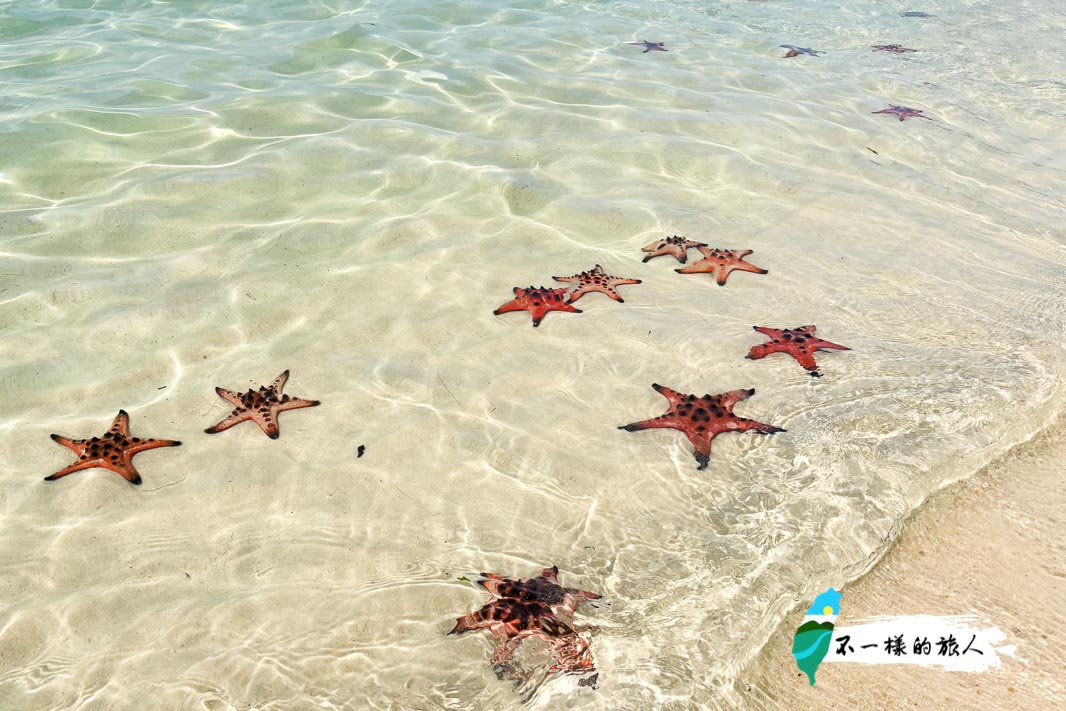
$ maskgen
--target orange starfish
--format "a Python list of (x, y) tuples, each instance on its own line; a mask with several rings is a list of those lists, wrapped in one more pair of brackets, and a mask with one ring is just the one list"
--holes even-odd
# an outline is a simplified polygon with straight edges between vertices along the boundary
[(119, 474), (135, 486), (142, 483), (141, 477), (132, 462), (132, 457), (139, 452), (160, 447), (180, 446), (180, 441), (150, 439), (131, 436), (129, 430), (129, 416), (124, 410), (120, 410), (109, 431), (102, 436), (84, 440), (75, 440), (55, 434), (50, 435), (53, 440), (75, 452), (79, 459), (65, 468), (45, 478), (45, 481), (53, 481), (76, 471), (97, 467), (107, 469)]
[(533, 326), (537, 327), (549, 311), (563, 311), (577, 313), (583, 313), (564, 300), (568, 290), (564, 288), (553, 289), (541, 286), (537, 287), (530, 286), (526, 288), (515, 287), (513, 291), (516, 298), (496, 309), (492, 314), (496, 315), (516, 311), (526, 310), (532, 312)]
[(630, 432), (656, 428), (670, 428), (682, 431), (694, 446), (694, 454), (701, 470), (708, 465), (712, 441), (719, 433), (754, 431), (761, 434), (771, 434), (787, 430), (752, 420), (735, 416), (732, 410), (738, 402), (745, 400), (755, 393), (755, 389), (737, 390), (717, 395), (708, 395), (698, 398), (694, 395), (682, 393), (654, 383), (653, 388), (669, 400), (669, 410), (659, 417), (619, 427)]
[(771, 338), (770, 342), (753, 346), (746, 357), (753, 360), (760, 359), (772, 353), (783, 352), (793, 356), (812, 377), (821, 377), (812, 353), (822, 349), (850, 350), (850, 348), (814, 337), (816, 328), (813, 324), (790, 329), (776, 329), (768, 327), (753, 326), (754, 330)]
[(600, 291), (619, 303), (625, 303), (615, 289), (616, 285), (641, 284), (641, 279), (627, 279), (607, 275), (598, 263), (593, 269), (568, 277), (553, 277), (555, 281), (577, 283), (578, 287), (570, 293), (568, 303), (572, 303), (587, 293)]
[(277, 439), (280, 435), (278, 420), (278, 414), (283, 411), (320, 405), (320, 401), (295, 398), (282, 394), (282, 390), (289, 376), (289, 370), (284, 370), (269, 387), (260, 387), (258, 391), (250, 389), (243, 394), (217, 387), (215, 393), (236, 406), (231, 415), (204, 431), (213, 434), (228, 429), (241, 422), (248, 420), (254, 421), (271, 439)]
[(682, 264), (686, 263), (688, 249), (694, 247), (707, 247), (705, 243), (692, 241), (676, 235), (652, 243), (642, 248), (642, 251), (650, 253), (641, 260), (645, 263), (655, 257), (667, 254), (674, 256)]
[(744, 257), (752, 253), (752, 250), (734, 250), (714, 249), (702, 246), (697, 248), (704, 258), (686, 267), (674, 270), (681, 274), (699, 273), (713, 273), (719, 286), (724, 286), (730, 273), (734, 271), (742, 271), (765, 275), (768, 271), (743, 260)]

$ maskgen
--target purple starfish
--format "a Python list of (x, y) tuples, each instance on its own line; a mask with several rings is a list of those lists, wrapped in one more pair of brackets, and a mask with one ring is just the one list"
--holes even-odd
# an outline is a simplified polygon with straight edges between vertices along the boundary
[(890, 108), (873, 112), (875, 114), (892, 114), (897, 116), (902, 123), (907, 117), (918, 117), (933, 121), (930, 117), (924, 116), (922, 110), (918, 110), (893, 104)]
[(803, 54), (814, 56), (824, 52), (819, 50), (815, 50), (808, 48), (803, 48), (794, 46), (792, 45), (784, 44), (779, 47), (788, 49), (790, 51), (783, 58), (791, 58)]
[(874, 51), (879, 51), (895, 53), (899, 54), (912, 52), (916, 52), (917, 50), (907, 48), (897, 44), (890, 44), (886, 45), (872, 45)]
[(627, 44), (633, 45), (644, 46), (645, 48), (642, 53), (646, 53), (653, 50), (660, 51), (667, 51), (664, 46), (664, 42), (650, 42), (643, 40), (639, 42), (632, 42)]

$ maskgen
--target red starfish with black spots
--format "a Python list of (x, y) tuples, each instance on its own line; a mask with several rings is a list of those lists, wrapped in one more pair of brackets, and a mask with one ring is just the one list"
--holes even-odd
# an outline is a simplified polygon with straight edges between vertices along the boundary
[(618, 428), (631, 432), (657, 428), (670, 428), (683, 432), (694, 446), (694, 454), (700, 470), (708, 466), (712, 441), (719, 433), (753, 431), (760, 434), (770, 434), (787, 431), (781, 428), (733, 415), (734, 406), (754, 394), (754, 389), (741, 389), (717, 395), (705, 395), (701, 398), (691, 394), (685, 394), (654, 383), (653, 388), (669, 400), (669, 407), (666, 413), (656, 418), (630, 424)]
[(912, 53), (918, 51), (916, 50), (907, 48), (897, 44), (890, 44), (886, 45), (873, 45), (872, 47), (874, 51), (880, 51), (900, 54), (905, 53)]
[(83, 440), (75, 440), (55, 434), (50, 435), (53, 440), (75, 452), (79, 456), (76, 462), (45, 478), (45, 481), (53, 481), (79, 470), (98, 467), (110, 470), (119, 474), (129, 482), (135, 485), (143, 483), (141, 477), (132, 462), (132, 457), (142, 451), (162, 447), (180, 446), (181, 441), (151, 439), (130, 436), (129, 427), (129, 416), (124, 410), (120, 410), (108, 432), (101, 436)]
[(278, 416), (281, 411), (310, 407), (319, 405), (321, 401), (296, 398), (281, 394), (289, 376), (289, 370), (281, 374), (267, 387), (261, 386), (258, 391), (250, 389), (243, 394), (217, 387), (216, 393), (236, 407), (229, 416), (204, 431), (213, 434), (228, 429), (242, 422), (250, 420), (254, 422), (272, 439), (277, 439), (280, 435)]
[(646, 262), (655, 257), (667, 254), (672, 255), (682, 264), (686, 263), (688, 249), (695, 247), (707, 247), (705, 243), (688, 240), (682, 237), (675, 235), (652, 243), (642, 248), (642, 251), (649, 253), (643, 258), (642, 262)]
[(768, 270), (756, 266), (744, 260), (743, 257), (752, 254), (752, 250), (735, 250), (713, 249), (702, 245), (698, 250), (705, 257), (691, 265), (675, 270), (676, 272), (684, 274), (697, 273), (710, 273), (714, 275), (718, 285), (724, 286), (730, 273), (734, 271), (741, 271), (759, 274), (767, 274)]
[(906, 107), (894, 105), (887, 109), (871, 112), (874, 114), (889, 114), (896, 115), (901, 122), (910, 117), (917, 117), (929, 120), (934, 120), (929, 117), (924, 116), (922, 110)]
[(492, 573), (481, 573), (485, 579), (477, 582), (496, 597), (543, 603), (552, 606), (560, 606), (572, 615), (578, 606), (588, 600), (600, 599), (602, 595), (574, 588), (564, 588), (558, 582), (558, 567), (554, 566), (543, 570), (536, 576), (523, 579), (508, 579)]
[(822, 377), (812, 354), (818, 350), (828, 349), (835, 350), (850, 350), (850, 348), (814, 337), (816, 328), (813, 324), (789, 329), (776, 329), (768, 327), (753, 326), (754, 330), (771, 338), (770, 342), (753, 346), (746, 357), (755, 361), (771, 354), (781, 352), (787, 353), (797, 360), (801, 366), (807, 370), (812, 377)]
[(576, 313), (583, 313), (565, 300), (568, 290), (564, 288), (555, 289), (544, 287), (530, 287), (524, 288), (514, 287), (515, 298), (495, 310), (492, 314), (497, 315), (510, 312), (525, 310), (531, 312), (534, 327), (538, 326), (549, 311), (562, 311)]
[[(560, 609), (571, 615), (583, 601), (600, 598), (598, 594), (571, 588), (565, 588), (557, 583), (558, 568), (553, 566), (542, 570), (537, 576), (524, 579), (508, 579), (491, 573), (481, 573), (486, 579), (478, 582), (495, 597), (475, 612), (460, 617), (449, 634), (460, 634), (477, 629), (488, 629), (498, 644), (491, 661), (501, 670), (510, 670), (512, 677), (524, 680), (529, 677), (509, 663), (519, 643), (525, 638), (535, 636), (547, 641), (554, 664), (546, 673), (587, 674), (596, 670), (588, 643), (572, 625), (559, 616), (555, 609)], [(580, 685), (594, 687), (597, 679), (596, 675), (583, 680)]]
[(593, 269), (568, 277), (553, 277), (555, 281), (579, 284), (570, 294), (567, 303), (573, 303), (586, 293), (595, 292), (603, 293), (619, 303), (625, 303), (614, 287), (621, 285), (640, 284), (641, 279), (633, 279), (621, 278), (608, 275), (604, 272), (601, 266), (597, 264)]

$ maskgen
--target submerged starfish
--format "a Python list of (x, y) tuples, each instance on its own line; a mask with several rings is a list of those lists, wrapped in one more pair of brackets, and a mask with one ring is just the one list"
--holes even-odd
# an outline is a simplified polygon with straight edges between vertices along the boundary
[(813, 356), (814, 352), (824, 349), (841, 350), (850, 350), (850, 348), (817, 338), (813, 335), (817, 329), (813, 324), (790, 329), (776, 329), (768, 327), (753, 326), (754, 330), (771, 338), (770, 342), (753, 346), (746, 358), (754, 360), (760, 359), (770, 354), (781, 352), (787, 353), (797, 360), (801, 366), (807, 370), (812, 377), (821, 377)]
[(668, 399), (670, 404), (667, 412), (659, 417), (623, 426), (619, 428), (631, 432), (657, 428), (677, 429), (685, 434), (694, 446), (694, 453), (699, 469), (707, 468), (713, 438), (723, 432), (737, 432), (754, 431), (761, 434), (770, 434), (787, 431), (782, 428), (735, 416), (732, 410), (738, 402), (745, 400), (755, 393), (755, 389), (737, 390), (713, 396), (708, 394), (698, 398), (694, 395), (681, 393), (658, 384), (652, 384), (654, 389)]
[(870, 112), (876, 114), (892, 114), (897, 116), (901, 122), (910, 117), (918, 117), (933, 121), (930, 117), (924, 116), (922, 110), (918, 110), (906, 107), (896, 105), (892, 105), (890, 108), (878, 111)]
[(652, 243), (642, 248), (642, 251), (650, 253), (643, 258), (642, 262), (646, 262), (655, 257), (667, 254), (674, 256), (680, 263), (684, 264), (687, 260), (687, 250), (693, 247), (706, 247), (706, 243), (691, 241), (679, 236), (675, 235)]
[(462, 634), (472, 630), (485, 628), (500, 642), (533, 635), (560, 635), (574, 632), (573, 628), (554, 613), (549, 605), (535, 601), (526, 601), (508, 598), (501, 598), (490, 601), (477, 610), (457, 619), (456, 624), (448, 634)]
[(549, 311), (561, 311), (577, 313), (583, 313), (565, 300), (567, 289), (563, 288), (553, 289), (541, 286), (537, 287), (530, 286), (526, 288), (515, 287), (513, 291), (516, 297), (495, 310), (492, 314), (497, 315), (515, 311), (526, 310), (531, 312), (534, 327), (538, 326)]
[(904, 12), (900, 12), (900, 16), (903, 17), (930, 18), (935, 16), (930, 14), (923, 11), (908, 11)]
[(538, 602), (552, 606), (560, 606), (572, 615), (581, 603), (590, 600), (600, 599), (601, 595), (574, 588), (564, 588), (557, 582), (558, 568), (555, 566), (543, 569), (537, 576), (523, 579), (508, 579), (492, 573), (481, 573), (485, 579), (477, 582), (497, 598), (509, 598), (522, 601)]
[(824, 51), (798, 47), (792, 45), (784, 44), (779, 47), (788, 49), (790, 51), (783, 58), (790, 58), (798, 56), (801, 54), (816, 56), (824, 52)]
[(97, 467), (107, 469), (118, 473), (131, 483), (137, 485), (142, 484), (142, 479), (132, 462), (132, 457), (139, 452), (160, 447), (180, 446), (181, 442), (177, 441), (131, 437), (129, 430), (129, 416), (124, 410), (120, 410), (108, 432), (101, 436), (83, 440), (75, 440), (55, 434), (50, 435), (53, 440), (75, 452), (79, 459), (65, 468), (45, 478), (45, 481), (53, 481), (76, 471)]
[(614, 288), (619, 285), (640, 284), (642, 280), (621, 278), (607, 275), (598, 263), (593, 269), (568, 277), (553, 277), (554, 280), (561, 282), (577, 283), (578, 287), (571, 292), (568, 299), (568, 303), (573, 303), (586, 293), (595, 292), (602, 292), (621, 304), (625, 302)]
[[(555, 608), (559, 608), (571, 615), (581, 602), (601, 597), (594, 593), (560, 586), (557, 580), (558, 568), (554, 567), (542, 569), (540, 574), (530, 578), (515, 580), (488, 573), (481, 574), (487, 579), (479, 581), (495, 598), (474, 612), (460, 617), (449, 634), (461, 634), (474, 629), (488, 629), (498, 644), (492, 658), (493, 664), (514, 678), (524, 680), (529, 677), (509, 662), (522, 639), (530, 637), (539, 637), (547, 642), (553, 663), (546, 673), (586, 674), (595, 671), (594, 663), (588, 643), (573, 626), (560, 617)], [(582, 686), (595, 686), (596, 675), (579, 682)]]
[(907, 48), (897, 44), (890, 44), (886, 45), (873, 45), (872, 47), (874, 51), (881, 51), (901, 54), (904, 53), (912, 53), (918, 51), (916, 50)]
[(254, 421), (271, 439), (276, 439), (280, 436), (278, 414), (282, 411), (316, 406), (321, 403), (317, 400), (307, 400), (283, 395), (282, 391), (289, 376), (287, 369), (275, 379), (269, 387), (261, 386), (258, 391), (249, 389), (246, 393), (239, 393), (216, 387), (217, 394), (234, 405), (235, 409), (230, 415), (215, 425), (204, 431), (208, 433), (218, 433), (246, 420)]
[(714, 249), (702, 246), (697, 249), (705, 257), (691, 265), (675, 270), (676, 272), (684, 274), (697, 273), (713, 273), (719, 286), (724, 286), (730, 273), (734, 271), (742, 271), (760, 274), (767, 274), (768, 270), (755, 266), (742, 258), (751, 254), (753, 250), (734, 250)]
[(643, 40), (639, 42), (633, 42), (627, 43), (631, 45), (644, 46), (645, 48), (642, 53), (646, 53), (650, 51), (667, 51), (664, 46), (664, 42), (649, 42)]

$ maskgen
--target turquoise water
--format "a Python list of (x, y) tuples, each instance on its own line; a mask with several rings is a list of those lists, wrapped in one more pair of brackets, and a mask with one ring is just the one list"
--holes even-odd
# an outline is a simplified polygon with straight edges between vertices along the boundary
[[(554, 675), (526, 703), (532, 707), (685, 708), (729, 703), (731, 683), (790, 607), (869, 568), (922, 500), (1037, 432), (1062, 408), (1066, 261), (1062, 230), (1064, 182), (1062, 8), (1055, 2), (464, 2), (393, 1), (352, 3), (7, 2), (0, 4), (0, 320), (0, 706), (20, 708), (259, 708), (505, 708), (530, 695), (495, 677), (487, 634), (445, 635), (488, 597), (462, 578), (486, 571), (521, 578), (556, 563), (563, 583), (605, 595), (579, 610), (600, 675), (595, 691)], [(721, 436), (702, 472), (681, 433), (617, 430), (666, 409), (652, 382), (697, 395), (756, 388), (737, 413), (786, 428), (787, 434)], [(183, 440), (183, 447), (140, 454), (141, 488), (100, 469), (42, 483), (72, 458), (47, 437), (100, 435), (123, 407), (135, 435)], [(644, 283), (623, 288), (625, 305), (594, 294), (532, 329), (527, 313), (492, 316), (516, 286), (542, 285), (596, 265)], [(323, 405), (283, 415), (277, 442), (247, 423), (217, 436), (201, 432), (229, 412), (213, 390), (255, 388), (290, 368), (289, 393)], [(707, 275), (678, 276), (670, 256), (642, 263), (640, 247), (672, 233), (751, 254), (768, 275), (734, 274), (722, 289)], [(757, 325), (808, 325), (853, 351), (819, 353), (820, 380), (783, 355), (745, 361)], [(923, 110), (932, 121), (872, 114), (895, 103)], [(870, 45), (897, 43), (920, 51), (902, 55), (870, 52)], [(784, 59), (784, 43), (826, 52)], [(639, 41), (664, 42), (668, 52), (642, 53)]]

